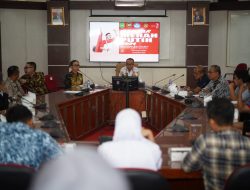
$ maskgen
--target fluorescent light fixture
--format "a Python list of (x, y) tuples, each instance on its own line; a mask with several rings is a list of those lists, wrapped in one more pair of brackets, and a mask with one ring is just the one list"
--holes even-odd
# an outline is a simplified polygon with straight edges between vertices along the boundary
[(141, 7), (145, 6), (146, 0), (115, 0), (115, 6), (120, 7)]

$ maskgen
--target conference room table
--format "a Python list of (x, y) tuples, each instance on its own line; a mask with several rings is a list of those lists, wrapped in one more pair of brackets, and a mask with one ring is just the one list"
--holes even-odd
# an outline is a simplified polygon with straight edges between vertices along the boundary
[[(145, 88), (129, 92), (129, 107), (138, 111), (143, 117), (143, 123), (153, 130), (158, 133), (155, 138), (156, 142), (161, 148), (163, 155), (163, 164), (160, 173), (167, 178), (171, 185), (172, 189), (197, 189), (201, 190), (204, 189), (201, 171), (187, 173), (181, 169), (181, 162), (171, 161), (170, 156), (168, 152), (170, 147), (191, 147), (193, 142), (200, 134), (210, 130), (207, 124), (207, 118), (205, 108), (192, 108), (186, 105), (183, 100), (176, 100), (167, 94)], [(81, 139), (98, 130), (105, 126), (110, 125), (114, 122), (115, 117), (118, 112), (126, 107), (126, 93), (121, 91), (114, 91), (107, 87), (101, 87), (77, 96), (72, 92), (62, 90), (38, 97), (38, 101), (42, 102), (46, 102), (48, 111), (54, 115), (56, 121), (60, 124), (59, 129), (61, 133), (59, 137), (59, 142), (76, 142), (83, 143)], [(175, 124), (180, 124), (190, 129), (188, 132), (172, 132), (168, 129)], [(185, 114), (192, 115), (191, 119), (185, 118)], [(98, 141), (91, 144), (98, 145)]]

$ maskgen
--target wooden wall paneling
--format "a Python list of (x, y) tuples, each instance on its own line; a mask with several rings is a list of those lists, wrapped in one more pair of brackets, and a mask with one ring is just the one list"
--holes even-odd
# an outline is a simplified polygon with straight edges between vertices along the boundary
[(83, 110), (82, 109), (82, 102), (80, 102), (75, 104), (74, 105), (74, 116), (75, 124), (74, 129), (75, 127), (75, 133), (77, 134), (76, 137), (77, 138), (82, 135), (84, 131), (83, 130), (83, 120), (78, 118), (81, 118)]
[(106, 92), (104, 94), (104, 104), (103, 102), (104, 108), (104, 120), (105, 122), (110, 120), (110, 114), (111, 112), (110, 107), (111, 101), (109, 97), (110, 91)]
[(159, 130), (161, 130), (166, 127), (167, 123), (167, 107), (168, 105), (166, 100), (164, 98), (163, 102), (162, 111), (162, 118), (161, 129)]
[(48, 46), (48, 60), (50, 60), (50, 65), (58, 66), (63, 65), (66, 67), (67, 67), (67, 71), (68, 73), (69, 61), (70, 54), (69, 56), (70, 51), (70, 47), (68, 46), (55, 45), (51, 46)]
[(162, 102), (161, 97), (158, 96), (157, 99), (157, 103), (156, 107), (157, 105), (156, 119), (156, 129), (159, 130), (161, 126), (161, 113), (162, 115), (161, 110)]
[(167, 124), (169, 124), (173, 119), (173, 112), (174, 106), (169, 102), (168, 106), (167, 117), (168, 121)]
[(152, 95), (147, 94), (146, 97), (146, 106), (147, 120), (150, 124), (152, 120), (152, 111), (151, 113), (152, 106), (151, 101), (152, 103), (151, 98), (152, 100)]
[[(61, 86), (63, 86), (63, 82), (65, 74), (68, 72), (68, 66), (70, 59), (70, 20), (69, 1), (64, 0), (66, 1), (48, 1), (47, 4), (47, 20), (48, 42), (48, 73), (54, 76), (58, 79), (60, 87)], [(54, 8), (63, 8), (64, 12), (64, 18), (65, 22), (64, 25), (52, 25), (51, 20), (51, 9), (53, 9)]]
[(151, 125), (154, 126), (156, 125), (156, 119), (157, 111), (156, 96), (154, 93), (154, 96), (152, 98), (152, 120)]
[[(208, 49), (209, 17), (209, 6), (210, 2), (208, 1), (189, 1), (187, 7), (187, 17), (186, 38), (186, 66), (189, 67), (193, 67), (197, 65), (201, 65), (206, 66), (208, 65)], [(205, 24), (199, 25), (193, 25), (192, 20), (192, 8), (205, 8)], [(189, 72), (193, 72), (192, 69), (187, 68), (187, 85), (192, 87), (195, 86), (195, 82), (193, 78)]]
[(96, 106), (97, 108), (96, 102), (96, 98), (97, 100), (96, 96), (92, 97), (94, 96), (90, 97), (88, 100), (89, 104), (88, 108), (89, 106), (90, 120), (90, 130), (98, 128), (97, 127), (96, 123), (97, 124), (96, 118), (97, 120), (97, 113)]
[(208, 37), (209, 33), (208, 29), (208, 25), (193, 25), (188, 23), (187, 27), (188, 33), (187, 32), (187, 37), (186, 41), (187, 45), (208, 45)]
[(128, 94), (130, 95), (129, 100), (129, 107), (136, 110), (141, 116), (141, 112), (146, 110), (146, 101), (145, 103), (146, 93), (144, 91), (140, 90), (136, 91), (132, 91)]
[(67, 117), (65, 118), (63, 118), (67, 128), (70, 138), (71, 139), (75, 139), (76, 135), (75, 131), (75, 127), (74, 118), (75, 118), (73, 114), (74, 114), (73, 107), (72, 105), (68, 105), (70, 106), (66, 106), (65, 109), (66, 109), (66, 113)]
[(201, 65), (206, 66), (208, 65), (208, 46), (199, 46), (201, 47), (195, 46), (191, 46), (187, 47), (187, 66)]
[(81, 106), (82, 104), (82, 114), (79, 119), (83, 120), (82, 123), (82, 130), (84, 133), (85, 135), (88, 131), (89, 132), (90, 129), (89, 128), (90, 124), (89, 126), (90, 120), (90, 116), (88, 104), (88, 99), (84, 99), (86, 100), (82, 101)]
[(98, 96), (97, 99), (97, 115), (98, 121), (97, 126), (100, 127), (104, 124), (104, 114), (103, 103), (102, 99), (103, 101), (103, 94), (102, 94)]

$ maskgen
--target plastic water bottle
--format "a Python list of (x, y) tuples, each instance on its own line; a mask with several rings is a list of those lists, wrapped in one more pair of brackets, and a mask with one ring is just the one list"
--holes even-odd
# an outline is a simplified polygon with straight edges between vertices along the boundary
[(168, 83), (168, 86), (172, 85), (172, 80), (170, 79)]
[(90, 88), (90, 81), (88, 79), (87, 84), (87, 88), (91, 89)]

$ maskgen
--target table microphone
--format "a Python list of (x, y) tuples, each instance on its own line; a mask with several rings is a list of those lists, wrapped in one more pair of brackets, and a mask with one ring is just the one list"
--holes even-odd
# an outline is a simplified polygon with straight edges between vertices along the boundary
[(170, 76), (168, 76), (154, 83), (153, 87), (152, 85), (152, 90), (160, 90), (160, 88), (156, 86), (156, 84), (171, 77), (175, 76), (177, 74), (173, 74)]
[(184, 74), (182, 74), (182, 75), (178, 77), (171, 81), (173, 82), (184, 76)]
[(84, 73), (81, 71), (79, 70), (77, 71), (83, 75), (93, 83), (89, 86), (93, 89), (95, 88), (95, 84), (93, 79), (92, 79)]

